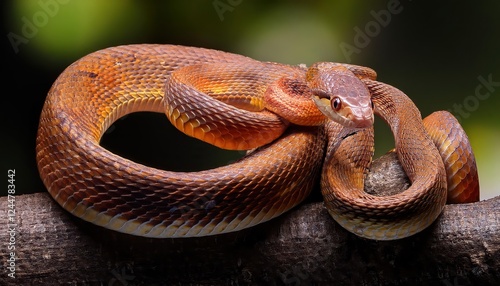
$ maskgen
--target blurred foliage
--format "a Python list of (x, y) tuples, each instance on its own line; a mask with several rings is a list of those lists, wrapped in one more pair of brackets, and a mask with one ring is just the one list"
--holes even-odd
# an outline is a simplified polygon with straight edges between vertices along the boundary
[[(48, 89), (59, 73), (72, 62), (90, 52), (110, 46), (135, 43), (165, 43), (198, 46), (223, 50), (243, 54), (257, 59), (294, 64), (321, 61), (347, 62), (372, 67), (378, 72), (380, 80), (400, 88), (412, 98), (425, 116), (436, 110), (450, 110), (459, 117), (470, 138), (479, 165), (483, 199), (499, 194), (500, 189), (495, 181), (500, 165), (500, 153), (496, 145), (500, 140), (499, 86), (494, 84), (500, 82), (500, 37), (500, 20), (497, 15), (500, 5), (499, 1), (464, 2), (442, 1), (425, 4), (419, 1), (299, 1), (268, 1), (222, 0), (204, 1), (60, 0), (17, 0), (2, 2), (6, 49), (4, 53), (7, 72), (15, 90), (9, 98), (9, 110), (3, 113), (5, 129), (2, 147), (5, 153), (2, 160), (2, 169), (14, 168), (18, 170), (18, 193), (43, 190), (36, 170), (34, 148), (38, 118)], [(184, 144), (172, 143), (172, 131), (162, 133), (159, 129), (169, 122), (138, 121), (134, 118), (125, 120), (115, 127), (116, 142), (126, 140), (131, 148), (147, 148), (155, 143), (160, 150), (144, 160), (152, 165), (165, 166), (159, 161), (172, 161), (165, 151)], [(387, 127), (377, 123), (377, 155), (391, 148), (392, 138)], [(479, 99), (475, 89), (491, 76), (493, 83), (489, 88), (480, 90), (491, 92), (487, 99)], [(172, 153), (197, 153), (192, 157), (186, 157), (184, 161), (200, 163), (200, 153), (187, 150)], [(210, 149), (209, 153), (223, 164), (232, 158)], [(139, 136), (126, 132), (118, 137), (119, 130), (137, 130), (137, 126), (144, 132)], [(456, 111), (457, 104), (466, 107), (465, 111)], [(147, 133), (162, 134), (147, 138)]]
[[(109, 1), (100, 1), (93, 0), (89, 1), (16, 1), (13, 7), (14, 13), (12, 13), (13, 19), (28, 19), (21, 22), (25, 25), (30, 22), (35, 28), (33, 36), (29, 43), (32, 47), (28, 52), (33, 53), (40, 59), (44, 60), (45, 65), (49, 59), (52, 62), (63, 61), (80, 56), (93, 48), (110, 42), (112, 38), (118, 39), (139, 34), (145, 23), (141, 11), (141, 6), (131, 0)], [(124, 29), (116, 29), (117, 25)]]

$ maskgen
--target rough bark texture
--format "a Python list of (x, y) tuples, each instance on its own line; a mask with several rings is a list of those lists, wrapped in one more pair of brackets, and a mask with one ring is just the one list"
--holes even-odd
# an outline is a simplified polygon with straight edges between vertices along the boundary
[[(412, 237), (396, 241), (382, 242), (365, 240), (348, 233), (332, 220), (321, 202), (309, 202), (272, 221), (238, 233), (199, 239), (170, 239), (160, 240), (139, 238), (108, 231), (84, 222), (70, 215), (55, 203), (47, 192), (14, 197), (15, 227), (6, 222), (1, 225), (0, 238), (3, 243), (1, 254), (3, 274), (0, 278), (0, 285), (57, 285), (61, 284), (106, 285), (352, 285), (500, 285), (500, 197), (472, 204), (448, 205), (435, 223), (428, 229)], [(372, 193), (382, 182), (400, 190), (406, 179), (393, 154), (379, 160), (367, 185)], [(2, 196), (0, 203), (0, 214), (7, 220), (12, 199)], [(10, 252), (15, 252), (15, 278), (9, 277), (10, 256)], [(13, 242), (16, 250), (8, 250)]]

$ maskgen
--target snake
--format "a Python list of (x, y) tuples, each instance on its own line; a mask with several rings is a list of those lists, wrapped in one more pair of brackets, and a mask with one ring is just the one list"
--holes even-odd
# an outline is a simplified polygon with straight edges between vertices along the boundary
[[(390, 240), (411, 236), (425, 229), (434, 222), (443, 210), (445, 204), (473, 202), (479, 200), (479, 184), (475, 159), (467, 135), (456, 119), (448, 112), (436, 112), (423, 119), (415, 104), (400, 90), (376, 80), (377, 72), (367, 67), (331, 62), (317, 62), (308, 67), (302, 64), (292, 65), (259, 61), (245, 56), (212, 49), (164, 44), (136, 44), (110, 47), (86, 55), (67, 67), (58, 77), (50, 88), (41, 112), (36, 142), (36, 158), (40, 177), (53, 199), (71, 214), (96, 225), (123, 233), (153, 238), (175, 238), (200, 237), (239, 231), (273, 219), (302, 203), (319, 183), (325, 206), (333, 219), (350, 232), (367, 239)], [(134, 112), (163, 112), (174, 126), (187, 135), (224, 149), (249, 150), (247, 155), (231, 164), (202, 171), (184, 172), (161, 170), (138, 163), (113, 153), (99, 144), (103, 134), (117, 119)], [(362, 188), (374, 154), (374, 137), (373, 124), (375, 115), (380, 116), (391, 128), (395, 141), (395, 151), (412, 184), (408, 189), (395, 195), (379, 196), (365, 193)], [(151, 148), (166, 148), (151, 142)]]

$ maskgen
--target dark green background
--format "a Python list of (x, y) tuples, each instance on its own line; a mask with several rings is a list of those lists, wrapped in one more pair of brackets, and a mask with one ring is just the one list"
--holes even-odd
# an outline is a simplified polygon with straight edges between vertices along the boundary
[[(197, 46), (218, 49), (246, 55), (258, 59), (294, 64), (321, 61), (349, 62), (374, 68), (378, 73), (380, 80), (395, 86), (407, 93), (415, 102), (424, 116), (436, 110), (451, 110), (459, 117), (470, 138), (477, 157), (482, 187), (482, 198), (492, 197), (500, 191), (495, 185), (500, 167), (500, 152), (497, 144), (500, 140), (500, 87), (481, 88), (482, 93), (490, 92), (486, 99), (477, 97), (476, 90), (482, 78), (500, 82), (500, 1), (494, 1), (307, 1), (251, 1), (247, 0), (193, 1), (152, 1), (46, 0), (18, 1), (2, 1), (3, 39), (4, 43), (2, 125), (2, 171), (7, 182), (7, 170), (16, 168), (17, 194), (44, 191), (36, 169), (34, 149), (38, 118), (47, 92), (59, 73), (72, 62), (90, 52), (110, 46), (135, 43), (165, 43)], [(117, 123), (104, 138), (107, 146), (116, 152), (144, 163), (164, 168), (193, 170), (223, 164), (241, 155), (237, 153), (217, 152), (212, 149), (201, 152), (188, 143), (192, 143), (170, 127), (168, 122), (161, 114), (157, 116), (131, 115)], [(391, 147), (392, 139), (385, 126), (377, 124), (377, 154), (383, 153)], [(347, 45), (357, 47), (356, 52), (347, 56), (340, 48)], [(369, 33), (368, 37), (361, 41), (359, 31)], [(453, 108), (457, 105), (466, 106), (462, 113)], [(174, 163), (181, 160), (190, 164)]]

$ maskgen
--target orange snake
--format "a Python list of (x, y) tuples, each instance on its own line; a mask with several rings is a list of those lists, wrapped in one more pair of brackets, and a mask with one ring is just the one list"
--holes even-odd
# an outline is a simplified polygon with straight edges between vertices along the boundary
[[(309, 68), (257, 61), (243, 56), (207, 49), (169, 45), (130, 45), (108, 48), (85, 56), (68, 67), (57, 79), (50, 90), (41, 114), (36, 147), (37, 162), (40, 175), (49, 192), (62, 207), (76, 216), (100, 226), (130, 234), (149, 237), (187, 237), (212, 235), (240, 230), (271, 219), (294, 207), (304, 199), (321, 175), (321, 187), (326, 206), (332, 217), (346, 229), (365, 238), (388, 240), (409, 236), (426, 228), (438, 217), (448, 197), (448, 202), (471, 202), (479, 199), (479, 187), (475, 160), (467, 138), (457, 121), (447, 112), (435, 113), (422, 121), (419, 111), (404, 93), (386, 84), (375, 81), (376, 72), (364, 67), (331, 63), (316, 63)], [(100, 137), (114, 121), (127, 114), (140, 111), (164, 112), (175, 126), (186, 134), (226, 149), (256, 149), (240, 160), (230, 165), (200, 172), (175, 172), (155, 169), (128, 160), (110, 152), (99, 145)], [(379, 197), (363, 193), (363, 183), (373, 155), (373, 112), (388, 122), (394, 134), (398, 156), (412, 184), (409, 189), (397, 195)]]

